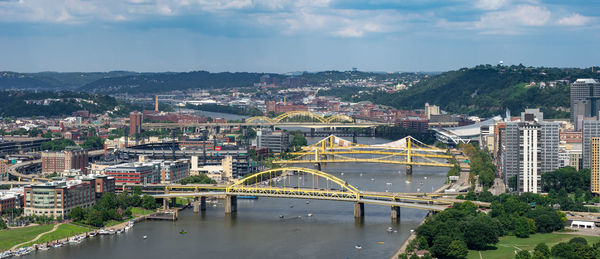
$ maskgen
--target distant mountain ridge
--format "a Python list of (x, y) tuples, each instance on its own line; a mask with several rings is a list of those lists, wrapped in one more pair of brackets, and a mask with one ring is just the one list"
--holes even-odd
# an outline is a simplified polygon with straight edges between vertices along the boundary
[(205, 71), (144, 73), (124, 71), (98, 72), (72, 72), (64, 73), (54, 72), (22, 73), (8, 72), (0, 72), (0, 90), (15, 89), (62, 90), (73, 90), (104, 94), (113, 94), (128, 93), (132, 94), (165, 92), (175, 90), (198, 89), (216, 89), (246, 87), (251, 87), (256, 83), (261, 82), (261, 78), (266, 77), (273, 82), (285, 83), (292, 85), (312, 84), (316, 85), (329, 84), (341, 80), (365, 79), (372, 80), (399, 80), (409, 78), (418, 79), (426, 73), (387, 73), (352, 71), (340, 71), (304, 72), (295, 75), (271, 73), (225, 72), (213, 73)]

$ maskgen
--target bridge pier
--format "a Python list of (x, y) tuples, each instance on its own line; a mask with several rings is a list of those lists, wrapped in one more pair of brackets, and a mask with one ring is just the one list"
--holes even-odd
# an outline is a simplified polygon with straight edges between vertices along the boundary
[(354, 217), (357, 218), (363, 218), (364, 216), (364, 203), (360, 202), (355, 202), (354, 205)]
[(315, 163), (314, 166), (315, 166), (315, 170), (320, 171), (321, 171), (321, 163)]
[(358, 144), (357, 137), (357, 133), (355, 130), (353, 133), (353, 142), (354, 144)]
[(237, 197), (233, 195), (226, 195), (225, 200), (225, 214), (231, 214), (237, 212)]
[(315, 135), (315, 128), (311, 128), (310, 131), (310, 137), (314, 137)]
[(412, 170), (413, 172), (412, 168), (412, 165), (406, 165), (406, 174), (408, 175), (412, 175)]
[(193, 212), (195, 213), (199, 213), (199, 211), (206, 211), (206, 198), (205, 196), (201, 196), (198, 200), (198, 196), (193, 202)]
[(169, 199), (167, 198), (163, 198), (163, 208), (164, 210), (168, 210), (169, 208)]
[(392, 206), (391, 209), (391, 217), (392, 221), (400, 221), (401, 211), (399, 206)]

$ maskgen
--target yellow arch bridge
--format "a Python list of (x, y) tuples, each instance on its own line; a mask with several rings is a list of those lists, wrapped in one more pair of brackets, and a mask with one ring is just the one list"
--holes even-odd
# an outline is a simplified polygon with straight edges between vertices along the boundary
[(454, 202), (462, 202), (459, 200), (439, 198), (434, 195), (420, 195), (397, 193), (362, 191), (343, 180), (327, 173), (312, 169), (295, 167), (269, 169), (244, 178), (228, 186), (204, 185), (169, 185), (165, 187), (165, 194), (152, 195), (156, 198), (162, 198), (166, 209), (170, 205), (168, 200), (178, 197), (195, 198), (194, 205), (194, 211), (205, 210), (206, 206), (206, 197), (213, 196), (225, 196), (225, 213), (232, 213), (237, 211), (237, 196), (246, 196), (303, 199), (324, 200), (348, 202), (354, 202), (354, 217), (364, 217), (364, 203), (390, 206), (392, 219), (400, 219), (400, 207), (414, 208), (432, 211), (440, 211), (445, 209)]
[(354, 119), (348, 116), (340, 114), (337, 114), (326, 118), (318, 114), (306, 111), (290, 111), (282, 114), (274, 118), (271, 118), (264, 116), (251, 117), (245, 120), (247, 123), (260, 122), (264, 122), (272, 124), (276, 124), (284, 122), (287, 119), (296, 118), (300, 118), (302, 119), (307, 118), (314, 121), (319, 123), (326, 124), (337, 122), (343, 122), (354, 123), (355, 121)]
[(393, 142), (379, 145), (366, 145), (353, 143), (350, 141), (332, 135), (312, 145), (305, 147), (300, 151), (290, 153), (294, 158), (286, 160), (277, 160), (272, 163), (289, 165), (294, 164), (317, 164), (319, 168), (321, 163), (378, 163), (406, 165), (408, 174), (412, 174), (412, 166), (452, 167), (453, 165), (443, 161), (452, 157), (446, 154), (446, 150), (427, 145), (410, 136), (404, 138)]

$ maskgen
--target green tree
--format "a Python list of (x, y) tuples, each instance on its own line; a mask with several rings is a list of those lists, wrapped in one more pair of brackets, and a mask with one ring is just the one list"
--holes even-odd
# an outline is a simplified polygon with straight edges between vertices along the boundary
[(5, 224), (4, 220), (0, 219), (0, 229), (7, 229), (8, 227), (6, 223)]
[(103, 226), (104, 219), (101, 211), (95, 208), (91, 208), (88, 213), (87, 216), (87, 222), (88, 224), (96, 227), (100, 227)]
[(544, 243), (540, 243), (535, 247), (534, 251), (537, 252), (541, 253), (543, 256), (547, 258), (550, 257), (550, 250), (548, 246)]
[(449, 247), (450, 243), (454, 240), (448, 236), (444, 235), (443, 236), (439, 236), (434, 239), (433, 244), (431, 247), (431, 252), (434, 257), (440, 258), (444, 258), (448, 256), (449, 252)]
[(551, 255), (554, 257), (568, 258), (572, 258), (574, 257), (574, 253), (573, 248), (570, 244), (562, 242), (561, 242), (552, 247), (551, 251)]
[(138, 195), (142, 195), (142, 188), (139, 186), (134, 186), (133, 189), (133, 194)]
[(157, 208), (157, 205), (155, 199), (151, 196), (147, 195), (143, 195), (142, 198), (142, 207), (146, 209), (152, 210)]
[(574, 245), (579, 244), (583, 245), (587, 245), (587, 240), (585, 238), (581, 237), (576, 237), (572, 238), (569, 242), (569, 244)]
[(78, 206), (74, 208), (73, 208), (69, 214), (69, 217), (75, 221), (80, 221), (84, 220), (86, 213), (86, 211), (82, 208)]
[(456, 239), (458, 240), (453, 240), (450, 244), (448, 248), (448, 255), (450, 258), (459, 259), (466, 258), (466, 257), (468, 253), (468, 249), (466, 243), (461, 240)]
[(94, 136), (86, 139), (81, 145), (82, 148), (89, 150), (93, 150), (100, 149), (104, 148), (104, 144), (105, 140), (104, 139), (99, 137)]
[(533, 259), (547, 259), (550, 257), (545, 255), (542, 252), (538, 251), (534, 251), (532, 258)]
[(469, 248), (478, 250), (486, 248), (489, 245), (496, 244), (498, 241), (499, 231), (498, 227), (494, 221), (489, 216), (485, 215), (478, 215), (465, 225), (467, 230), (464, 233), (465, 242)]
[(531, 255), (529, 251), (527, 250), (523, 250), (519, 251), (515, 256), (515, 259), (530, 259), (531, 257)]
[(524, 217), (519, 217), (514, 219), (514, 223), (515, 229), (514, 233), (516, 237), (523, 238), (528, 238), (530, 233), (528, 219)]

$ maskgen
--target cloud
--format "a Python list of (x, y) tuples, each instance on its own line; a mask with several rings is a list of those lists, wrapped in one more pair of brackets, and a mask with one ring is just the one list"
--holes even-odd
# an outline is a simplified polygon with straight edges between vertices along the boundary
[(574, 13), (569, 16), (563, 17), (557, 21), (559, 25), (568, 26), (582, 26), (587, 24), (593, 19), (590, 17), (584, 16), (577, 13)]
[(501, 8), (502, 7), (506, 6), (509, 2), (509, 0), (477, 0), (475, 4), (475, 5), (478, 9), (487, 10), (496, 10)]

